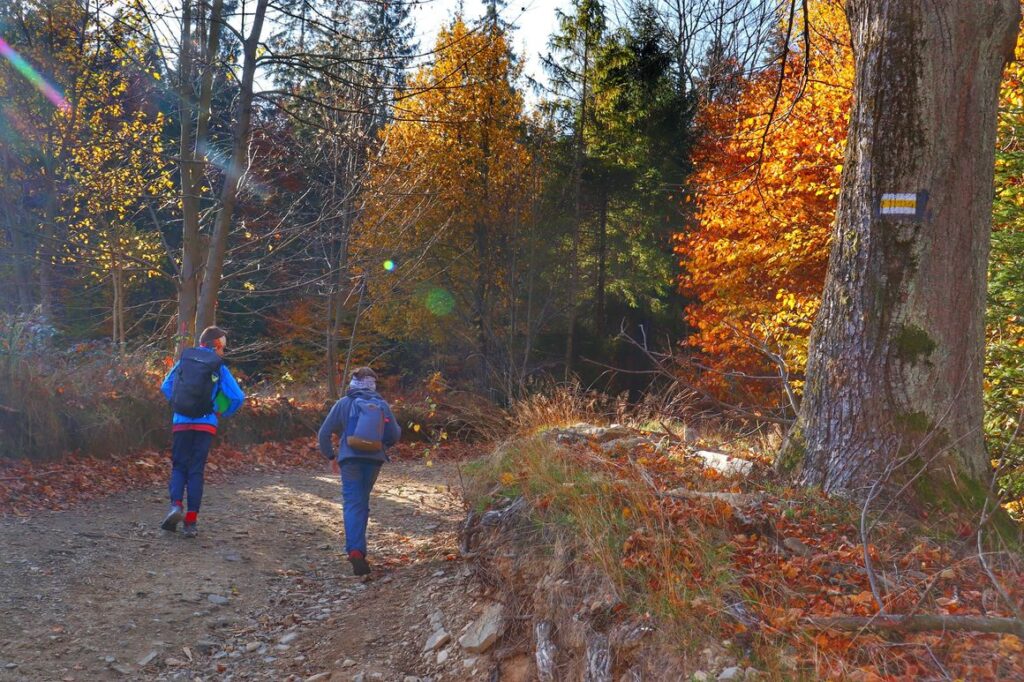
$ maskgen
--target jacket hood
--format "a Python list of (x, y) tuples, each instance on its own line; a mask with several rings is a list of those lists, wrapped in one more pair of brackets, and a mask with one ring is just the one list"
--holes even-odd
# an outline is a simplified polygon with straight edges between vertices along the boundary
[(346, 392), (346, 396), (352, 398), (371, 398), (382, 399), (381, 395), (375, 391), (367, 389), (350, 389)]

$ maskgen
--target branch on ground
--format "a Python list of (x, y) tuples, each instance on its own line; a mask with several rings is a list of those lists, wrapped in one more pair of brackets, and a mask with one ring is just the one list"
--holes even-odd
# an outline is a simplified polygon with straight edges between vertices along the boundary
[(1012, 634), (1024, 639), (1024, 621), (1013, 618), (1006, 618), (971, 616), (925, 615), (913, 616), (887, 616), (865, 617), (852, 616), (818, 617), (805, 619), (804, 624), (813, 629), (826, 630), (858, 631), (865, 630), (877, 631), (918, 632), (948, 631), (998, 633)]

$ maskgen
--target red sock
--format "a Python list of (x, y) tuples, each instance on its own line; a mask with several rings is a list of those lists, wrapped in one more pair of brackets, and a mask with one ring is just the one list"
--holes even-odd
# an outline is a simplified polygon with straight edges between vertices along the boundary
[(183, 508), (183, 503), (181, 500), (177, 500), (172, 502), (172, 506), (176, 506), (180, 509), (181, 508)]
[(361, 559), (365, 558), (364, 553), (359, 550), (351, 550), (349, 553), (349, 557), (353, 559)]
[(197, 519), (198, 512), (194, 511), (188, 511), (185, 516), (185, 523), (192, 524), (196, 523)]

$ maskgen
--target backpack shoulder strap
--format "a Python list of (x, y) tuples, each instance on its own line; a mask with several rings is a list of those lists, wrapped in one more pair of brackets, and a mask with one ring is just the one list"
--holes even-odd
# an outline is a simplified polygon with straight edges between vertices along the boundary
[(353, 435), (355, 430), (360, 406), (358, 404), (359, 398), (350, 397), (350, 401), (349, 406), (345, 431), (345, 436)]

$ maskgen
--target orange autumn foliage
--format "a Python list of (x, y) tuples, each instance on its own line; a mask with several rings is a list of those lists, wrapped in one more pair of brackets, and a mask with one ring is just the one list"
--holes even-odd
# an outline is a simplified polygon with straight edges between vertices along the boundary
[(675, 235), (675, 249), (683, 270), (680, 287), (694, 302), (686, 310), (687, 320), (696, 330), (689, 342), (710, 369), (701, 380), (707, 387), (735, 399), (782, 395), (774, 381), (747, 383), (730, 381), (729, 376), (777, 376), (777, 370), (756, 345), (762, 344), (785, 360), (798, 390), (807, 352), (807, 341), (825, 277), (830, 235), (839, 188), (852, 90), (853, 64), (843, 6), (839, 0), (819, 0), (810, 5), (811, 69), (805, 73), (800, 45), (786, 57), (786, 73), (774, 117), (770, 116), (779, 86), (779, 65), (746, 81), (737, 101), (705, 103), (699, 121), (706, 135), (696, 154), (697, 228)]

